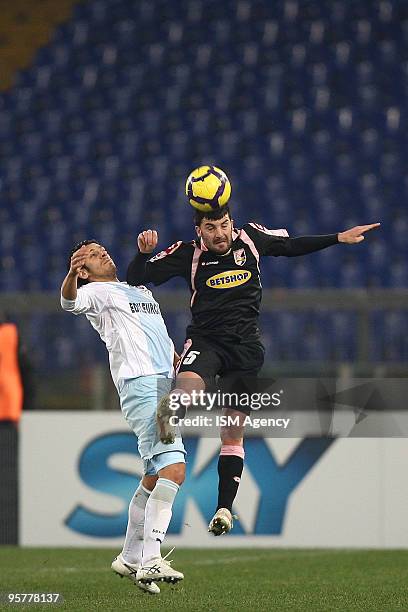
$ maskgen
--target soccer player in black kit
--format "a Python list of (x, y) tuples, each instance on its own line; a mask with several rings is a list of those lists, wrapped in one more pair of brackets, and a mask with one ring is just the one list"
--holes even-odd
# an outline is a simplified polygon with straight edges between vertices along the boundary
[[(238, 381), (257, 376), (264, 362), (264, 350), (260, 337), (258, 322), (262, 288), (260, 278), (259, 261), (262, 256), (283, 256), (292, 257), (308, 254), (339, 243), (354, 244), (363, 241), (365, 232), (378, 227), (379, 223), (358, 226), (343, 232), (327, 235), (290, 238), (286, 230), (270, 230), (256, 223), (246, 223), (240, 230), (234, 227), (229, 208), (225, 206), (214, 211), (206, 212), (196, 211), (194, 220), (197, 238), (190, 242), (178, 242), (149, 259), (158, 241), (157, 231), (145, 230), (138, 237), (139, 251), (128, 267), (127, 282), (132, 285), (150, 283), (159, 285), (174, 277), (181, 276), (186, 280), (190, 289), (192, 322), (187, 328), (185, 345), (177, 369), (176, 388), (172, 394), (204, 390), (207, 382), (219, 377), (221, 382)], [(209, 531), (216, 535), (229, 532), (233, 526), (232, 505), (238, 490), (244, 462), (243, 426), (226, 426), (221, 428), (222, 445), (218, 462), (219, 492), (216, 512), (209, 525)], [(240, 416), (244, 420), (249, 411), (247, 406), (223, 409), (227, 416)], [(164, 424), (162, 431), (164, 442), (167, 434), (168, 410), (160, 411), (159, 404), (158, 417)]]

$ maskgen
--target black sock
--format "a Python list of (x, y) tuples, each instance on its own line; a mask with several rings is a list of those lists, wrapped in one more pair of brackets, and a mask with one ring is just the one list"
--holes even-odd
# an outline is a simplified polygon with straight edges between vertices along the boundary
[(238, 490), (239, 484), (243, 469), (243, 458), (235, 455), (220, 455), (218, 462), (219, 488), (217, 511), (220, 508), (226, 508), (231, 511), (233, 502), (236, 496)]

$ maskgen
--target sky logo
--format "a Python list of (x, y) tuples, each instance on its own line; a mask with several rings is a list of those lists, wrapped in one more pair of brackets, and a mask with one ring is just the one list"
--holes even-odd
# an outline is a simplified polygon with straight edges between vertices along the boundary
[[(290, 496), (299, 484), (312, 469), (335, 440), (331, 438), (306, 438), (301, 441), (283, 464), (278, 464), (273, 453), (263, 438), (248, 438), (245, 443), (245, 463), (260, 492), (254, 526), (251, 535), (278, 535), (282, 533), (285, 513)], [(84, 449), (79, 460), (79, 473), (82, 480), (86, 485), (98, 491), (116, 496), (123, 500), (123, 511), (115, 514), (101, 514), (80, 504), (70, 513), (65, 522), (70, 529), (88, 536), (101, 537), (118, 537), (125, 534), (129, 502), (138, 484), (139, 478), (127, 472), (117, 470), (109, 466), (109, 458), (116, 453), (130, 453), (138, 456), (135, 437), (132, 433), (118, 432), (109, 434), (93, 439)], [(187, 501), (192, 499), (207, 523), (211, 518), (216, 505), (217, 489), (217, 472), (218, 452), (214, 453), (207, 462), (198, 472), (193, 474), (196, 457), (201, 438), (188, 438), (183, 440), (188, 455), (187, 477), (176, 498), (169, 533), (175, 535), (182, 532)], [(240, 523), (236, 521), (232, 535), (244, 535), (245, 533)]]

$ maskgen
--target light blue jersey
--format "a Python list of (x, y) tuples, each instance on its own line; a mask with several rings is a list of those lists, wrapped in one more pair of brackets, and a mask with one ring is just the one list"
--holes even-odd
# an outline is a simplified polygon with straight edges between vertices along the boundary
[(149, 290), (143, 286), (135, 287), (123, 282), (92, 282), (78, 289), (76, 301), (67, 300), (61, 297), (61, 304), (64, 309), (75, 314), (85, 314), (107, 347), (112, 377), (117, 389), (123, 381), (140, 377), (160, 374), (170, 378), (173, 376), (173, 368), (174, 346), (169, 336), (158, 304)]
[(173, 444), (165, 445), (160, 442), (156, 421), (156, 407), (161, 397), (170, 391), (173, 373), (174, 346), (169, 336), (158, 305), (150, 291), (143, 286), (135, 287), (123, 282), (91, 282), (78, 290), (76, 300), (67, 300), (61, 296), (61, 304), (64, 309), (75, 314), (84, 314), (99, 334), (108, 349), (111, 373), (119, 394), (122, 412), (129, 426), (138, 438), (138, 448), (144, 463), (144, 473), (148, 475), (156, 474), (162, 469), (175, 463), (184, 463), (185, 450), (179, 434)]

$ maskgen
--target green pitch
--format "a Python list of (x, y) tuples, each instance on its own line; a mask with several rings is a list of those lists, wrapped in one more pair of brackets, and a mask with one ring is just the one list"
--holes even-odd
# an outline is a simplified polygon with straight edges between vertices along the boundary
[(86, 612), (96, 610), (117, 611), (192, 612), (234, 612), (239, 610), (327, 612), (374, 611), (388, 612), (408, 609), (408, 551), (372, 551), (236, 549), (226, 550), (175, 550), (172, 555), (175, 567), (185, 573), (185, 581), (175, 586), (163, 585), (161, 595), (151, 596), (142, 592), (127, 579), (121, 579), (110, 571), (110, 563), (117, 551), (102, 549), (24, 549), (0, 547), (0, 592), (60, 592), (64, 598), (64, 603), (58, 606), (48, 605), (12, 606), (0, 604), (0, 610), (68, 610)]

